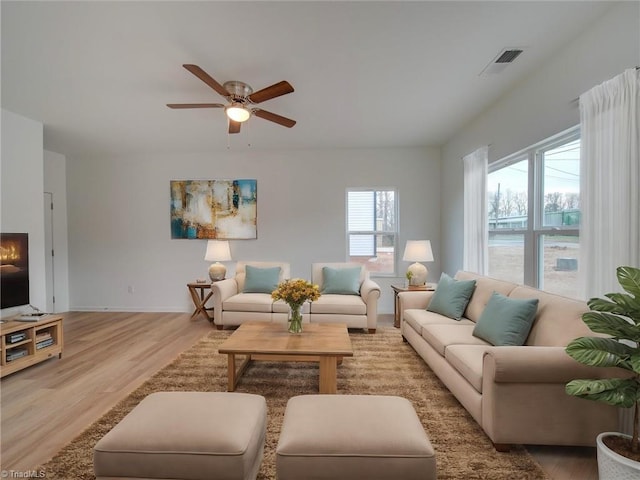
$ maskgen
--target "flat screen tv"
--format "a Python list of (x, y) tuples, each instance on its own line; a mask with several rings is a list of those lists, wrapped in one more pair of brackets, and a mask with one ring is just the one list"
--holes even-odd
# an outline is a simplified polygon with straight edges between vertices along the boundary
[(29, 304), (29, 280), (28, 233), (0, 233), (0, 308), (3, 309), (13, 307), (21, 306)]

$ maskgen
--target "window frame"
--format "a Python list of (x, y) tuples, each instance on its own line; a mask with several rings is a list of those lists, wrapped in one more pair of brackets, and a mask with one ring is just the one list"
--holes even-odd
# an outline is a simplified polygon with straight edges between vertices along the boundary
[(488, 235), (513, 234), (524, 234), (524, 257), (523, 274), (524, 284), (533, 286), (537, 288), (544, 288), (544, 258), (542, 250), (544, 245), (542, 240), (545, 235), (552, 236), (564, 235), (580, 237), (580, 227), (568, 227), (544, 226), (544, 153), (560, 146), (580, 139), (580, 126), (575, 126), (520, 151), (503, 158), (488, 165), (488, 175), (501, 169), (527, 159), (528, 171), (527, 186), (528, 190), (527, 209), (527, 228), (490, 228), (489, 218), (487, 218)]
[[(350, 235), (374, 235), (374, 244), (377, 237), (383, 235), (393, 237), (393, 270), (390, 272), (381, 272), (368, 270), (371, 277), (393, 277), (397, 276), (398, 266), (398, 248), (399, 226), (399, 206), (398, 189), (394, 187), (348, 187), (345, 192), (345, 237), (346, 253), (345, 257), (347, 262), (351, 261), (350, 248)], [(375, 201), (375, 196), (380, 192), (393, 192), (394, 198), (394, 206), (393, 210), (395, 230), (349, 230), (349, 192), (373, 192)], [(374, 207), (374, 219), (375, 217), (375, 205)]]

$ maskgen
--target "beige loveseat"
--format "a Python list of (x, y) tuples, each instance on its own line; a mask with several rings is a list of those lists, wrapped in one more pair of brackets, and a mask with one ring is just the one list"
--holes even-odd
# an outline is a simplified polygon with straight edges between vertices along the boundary
[[(455, 278), (459, 280), (476, 280), (476, 285), (462, 318), (458, 321), (426, 310), (435, 292), (405, 292), (399, 294), (402, 336), (424, 360), (482, 428), (498, 450), (506, 450), (511, 444), (573, 445), (594, 445), (597, 434), (604, 431), (619, 431), (617, 409), (601, 403), (572, 397), (565, 393), (565, 382), (580, 378), (598, 378), (621, 375), (620, 371), (586, 367), (571, 359), (563, 349), (574, 337), (594, 335), (581, 320), (582, 313), (588, 310), (587, 303), (547, 293), (530, 287), (497, 280), (467, 272), (458, 272)], [(539, 299), (535, 320), (523, 346), (494, 346), (472, 334), (475, 326), (494, 291), (515, 299)]]
[[(280, 271), (278, 282), (290, 278), (290, 264), (283, 262), (253, 262), (237, 262), (235, 277), (212, 283), (211, 287), (213, 294), (214, 323), (219, 330), (227, 326), (237, 326), (247, 321), (281, 322), (287, 323), (290, 308), (282, 300), (274, 301), (269, 293), (244, 293), (247, 266), (261, 269), (279, 267)], [(324, 285), (323, 268), (343, 269), (360, 268), (359, 280), (353, 294), (339, 294), (323, 293), (318, 301), (303, 304), (303, 322), (341, 323), (346, 324), (348, 328), (365, 328), (371, 333), (375, 333), (377, 324), (377, 304), (380, 294), (380, 286), (370, 279), (368, 271), (358, 263), (343, 263), (313, 263), (312, 268), (312, 282), (320, 287), (322, 293)]]

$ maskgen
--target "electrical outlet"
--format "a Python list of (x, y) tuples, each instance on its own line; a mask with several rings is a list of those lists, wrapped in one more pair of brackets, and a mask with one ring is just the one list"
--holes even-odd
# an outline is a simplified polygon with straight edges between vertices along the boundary
[(134, 286), (130, 285), (128, 287), (128, 292), (129, 294), (133, 294), (135, 291), (135, 290)]

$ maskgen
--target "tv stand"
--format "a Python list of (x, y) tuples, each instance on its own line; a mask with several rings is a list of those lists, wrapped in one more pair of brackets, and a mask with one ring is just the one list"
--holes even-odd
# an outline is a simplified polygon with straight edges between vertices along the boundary
[(42, 316), (39, 320), (29, 322), (10, 320), (0, 324), (1, 345), (0, 372), (0, 378), (46, 360), (56, 355), (62, 359), (63, 339), (62, 316), (50, 314)]

